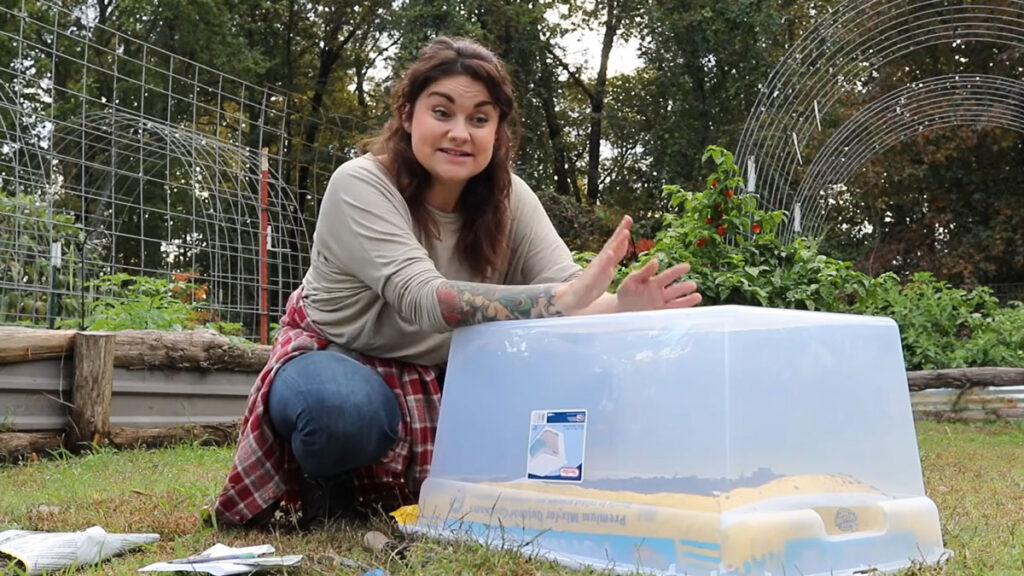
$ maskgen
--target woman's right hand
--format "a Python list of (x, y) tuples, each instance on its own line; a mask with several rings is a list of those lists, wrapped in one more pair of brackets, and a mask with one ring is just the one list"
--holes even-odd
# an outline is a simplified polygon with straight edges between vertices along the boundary
[(606, 242), (600, 251), (586, 267), (580, 275), (570, 282), (559, 287), (554, 292), (554, 304), (566, 315), (576, 314), (584, 310), (605, 293), (615, 277), (618, 265), (626, 254), (629, 246), (630, 230), (633, 223), (631, 217), (627, 215), (620, 222), (615, 231)]

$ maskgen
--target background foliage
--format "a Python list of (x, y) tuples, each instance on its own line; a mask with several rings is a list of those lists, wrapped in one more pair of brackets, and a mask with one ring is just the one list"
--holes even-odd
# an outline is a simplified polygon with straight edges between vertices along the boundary
[[(106, 69), (120, 33), (258, 85), (268, 85), (294, 95), (294, 121), (289, 121), (288, 183), (312, 194), (310, 170), (314, 145), (355, 153), (357, 144), (385, 122), (387, 95), (396, 72), (412, 59), (424, 42), (438, 34), (474, 36), (495, 49), (509, 66), (517, 88), (523, 128), (517, 169), (559, 211), (567, 202), (595, 206), (597, 211), (630, 212), (651, 237), (670, 198), (661, 195), (663, 184), (697, 187), (701, 179), (700, 154), (710, 143), (735, 148), (741, 130), (770, 72), (819, 17), (840, 3), (836, 0), (799, 0), (794, 2), (694, 0), (359, 0), (341, 3), (321, 0), (67, 0), (59, 4), (81, 17), (81, 28), (109, 51), (70, 55)], [(1024, 210), (1024, 174), (1014, 168), (1024, 162), (1022, 135), (1007, 129), (962, 127), (928, 130), (874, 158), (857, 173), (833, 212), (830, 231), (819, 249), (873, 275), (891, 270), (902, 278), (923, 270), (959, 286), (1024, 284)], [(828, 115), (848, 118), (856, 108), (917, 79), (943, 74), (979, 72), (1017, 78), (1024, 67), (1024, 51), (1014, 44), (968, 40), (907, 51), (883, 66), (858, 101), (836, 101)], [(54, 114), (78, 112), (107, 98), (138, 98), (133, 94), (117, 94), (113, 76), (94, 75), (96, 102), (53, 102)], [(582, 210), (559, 223), (574, 249), (592, 249), (596, 233), (586, 231), (591, 212)], [(31, 63), (53, 71), (53, 83), (70, 91), (83, 91), (77, 67), (64, 61)], [(0, 66), (24, 66), (31, 55), (18, 54), (10, 42), (19, 24), (14, 18), (0, 24), (11, 36), (0, 36)], [(177, 115), (191, 113), (184, 107), (145, 113), (174, 122)], [(43, 13), (41, 0), (18, 0), (27, 13)], [(198, 105), (217, 106), (210, 95), (197, 93)], [(633, 53), (630, 67), (612, 66), (627, 52)], [(315, 206), (301, 205), (300, 213), (313, 213)], [(39, 37), (42, 46), (54, 39)]]
[[(784, 244), (773, 234), (788, 215), (780, 211), (767, 212), (757, 207), (756, 196), (745, 192), (731, 153), (717, 146), (709, 146), (702, 159), (712, 168), (702, 190), (691, 192), (674, 185), (664, 187), (670, 208), (650, 250), (639, 255), (637, 261), (620, 268), (619, 278), (655, 257), (665, 267), (681, 262), (690, 262), (694, 269), (688, 277), (696, 280), (708, 304), (735, 304), (891, 316), (899, 326), (908, 370), (977, 366), (1024, 366), (1024, 308), (1019, 301), (1002, 306), (984, 286), (969, 290), (954, 287), (929, 272), (918, 272), (904, 283), (891, 271), (874, 277), (855, 269), (853, 264), (820, 254), (818, 246), (802, 238)], [(579, 259), (586, 261), (593, 252), (581, 253)]]
[[(12, 42), (21, 31), (18, 17), (0, 20), (0, 64), (7, 72), (33, 67), (65, 95), (89, 94), (32, 104), (31, 91), (21, 93), (26, 106), (43, 106), (57, 123), (103, 108), (104, 101), (138, 101), (141, 112), (174, 125), (200, 109), (217, 110), (216, 96), (197, 91), (187, 107), (128, 91), (109, 71), (122, 55), (166, 69), (171, 53), (210, 68), (175, 60), (176, 72), (201, 81), (214, 70), (291, 95), (283, 178), (297, 190), (297, 213), (316, 214), (315, 149), (327, 147), (349, 156), (385, 122), (387, 97), (395, 77), (428, 39), (440, 34), (473, 36), (494, 49), (510, 67), (522, 117), (516, 170), (538, 191), (560, 233), (581, 256), (599, 247), (623, 212), (634, 216), (637, 250), (671, 261), (689, 260), (709, 301), (888, 314), (904, 325), (907, 361), (911, 367), (1020, 363), (1021, 307), (1006, 302), (1024, 297), (1024, 178), (1024, 137), (1011, 129), (962, 127), (927, 130), (872, 159), (858, 171), (832, 208), (829, 232), (822, 241), (780, 242), (774, 232), (787, 214), (760, 210), (754, 197), (746, 194), (727, 148), (734, 147), (768, 75), (820, 16), (841, 3), (837, 0), (797, 0), (793, 2), (696, 0), (353, 0), (65, 0), (59, 4), (77, 17), (72, 33), (88, 35), (98, 49), (82, 53), (80, 44), (53, 62), (32, 52), (31, 46), (60, 46), (64, 39), (42, 28), (26, 30), (28, 51)], [(82, 236), (89, 223), (60, 215), (86, 201), (69, 192), (55, 210), (45, 200), (46, 190), (18, 192), (0, 180), (0, 274), (30, 288), (4, 295), (0, 316), (16, 309), (21, 320), (37, 323), (54, 307), (88, 325), (115, 316), (174, 327), (211, 324), (200, 301), (175, 303), (182, 279), (101, 278), (92, 286), (140, 299), (142, 308), (106, 310), (58, 288), (74, 278), (52, 277), (44, 258), (52, 230), (70, 262), (90, 258)], [(849, 118), (860, 106), (922, 77), (976, 71), (1016, 78), (1024, 67), (1024, 52), (1017, 45), (976, 40), (911, 50), (878, 67), (878, 74), (853, 97), (834, 102), (827, 114)], [(141, 203), (164, 203), (171, 214), (195, 201), (187, 188), (140, 192)], [(146, 263), (129, 254), (115, 261), (159, 270), (164, 254), (149, 248)], [(44, 0), (18, 0), (16, 11), (43, 17), (49, 9)], [(26, 122), (43, 108), (3, 120), (8, 130), (31, 134)], [(169, 218), (167, 242), (189, 231), (184, 219)], [(636, 50), (630, 67), (612, 66), (629, 46)], [(12, 246), (37, 256), (12, 260), (1, 256)], [(210, 122), (197, 129), (218, 132), (244, 129)], [(117, 213), (126, 233), (143, 223)], [(82, 157), (110, 153), (101, 147), (81, 151)], [(154, 87), (171, 81), (150, 70)], [(137, 39), (151, 47), (119, 41), (118, 34)], [(0, 154), (16, 154), (17, 146), (0, 146)], [(251, 122), (259, 121), (256, 109), (246, 111)], [(126, 241), (116, 250), (138, 250)], [(58, 298), (42, 295), (57, 286)]]

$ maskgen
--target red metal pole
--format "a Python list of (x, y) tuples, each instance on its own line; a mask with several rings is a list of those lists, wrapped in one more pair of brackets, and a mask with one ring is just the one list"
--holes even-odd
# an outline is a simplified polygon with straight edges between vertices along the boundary
[(269, 217), (268, 213), (269, 195), (269, 166), (268, 149), (264, 147), (261, 151), (260, 216), (260, 265), (259, 272), (260, 276), (259, 289), (260, 323), (260, 343), (264, 345), (268, 344), (269, 324), (269, 294), (268, 290), (269, 280), (268, 257), (268, 235)]

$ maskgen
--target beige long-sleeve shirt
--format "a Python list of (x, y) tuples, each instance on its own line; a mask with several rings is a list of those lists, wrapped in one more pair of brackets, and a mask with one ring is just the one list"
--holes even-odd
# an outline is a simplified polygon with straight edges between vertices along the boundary
[[(450, 343), (450, 328), (443, 320), (435, 292), (446, 280), (475, 281), (472, 273), (456, 254), (456, 243), (462, 222), (461, 214), (430, 210), (438, 225), (439, 239), (417, 232), (406, 202), (379, 163), (368, 154), (346, 162), (333, 173), (324, 196), (314, 236), (310, 267), (303, 281), (305, 302), (311, 320), (342, 348), (374, 356), (428, 365), (446, 362)], [(564, 242), (558, 235), (534, 192), (519, 178), (514, 176), (510, 197), (511, 220), (508, 265), (485, 281), (496, 284), (517, 285), (566, 282), (580, 272)]]

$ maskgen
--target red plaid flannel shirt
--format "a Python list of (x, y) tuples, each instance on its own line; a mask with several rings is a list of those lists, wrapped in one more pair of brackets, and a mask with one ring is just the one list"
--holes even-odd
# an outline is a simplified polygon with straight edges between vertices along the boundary
[[(273, 432), (266, 409), (270, 386), (276, 372), (283, 364), (302, 353), (325, 348), (330, 342), (309, 319), (304, 308), (301, 286), (290, 297), (267, 363), (259, 375), (250, 394), (243, 418), (235, 460), (213, 510), (221, 524), (244, 524), (255, 518), (265, 522), (271, 515), (263, 513), (282, 504), (295, 508), (299, 500), (299, 468), (288, 442), (281, 441)], [(362, 362), (378, 371), (395, 395), (401, 412), (399, 439), (390, 452), (378, 463), (354, 471), (356, 494), (361, 502), (391, 509), (415, 502), (421, 485), (429, 472), (440, 402), (440, 393), (435, 368), (363, 356)]]

